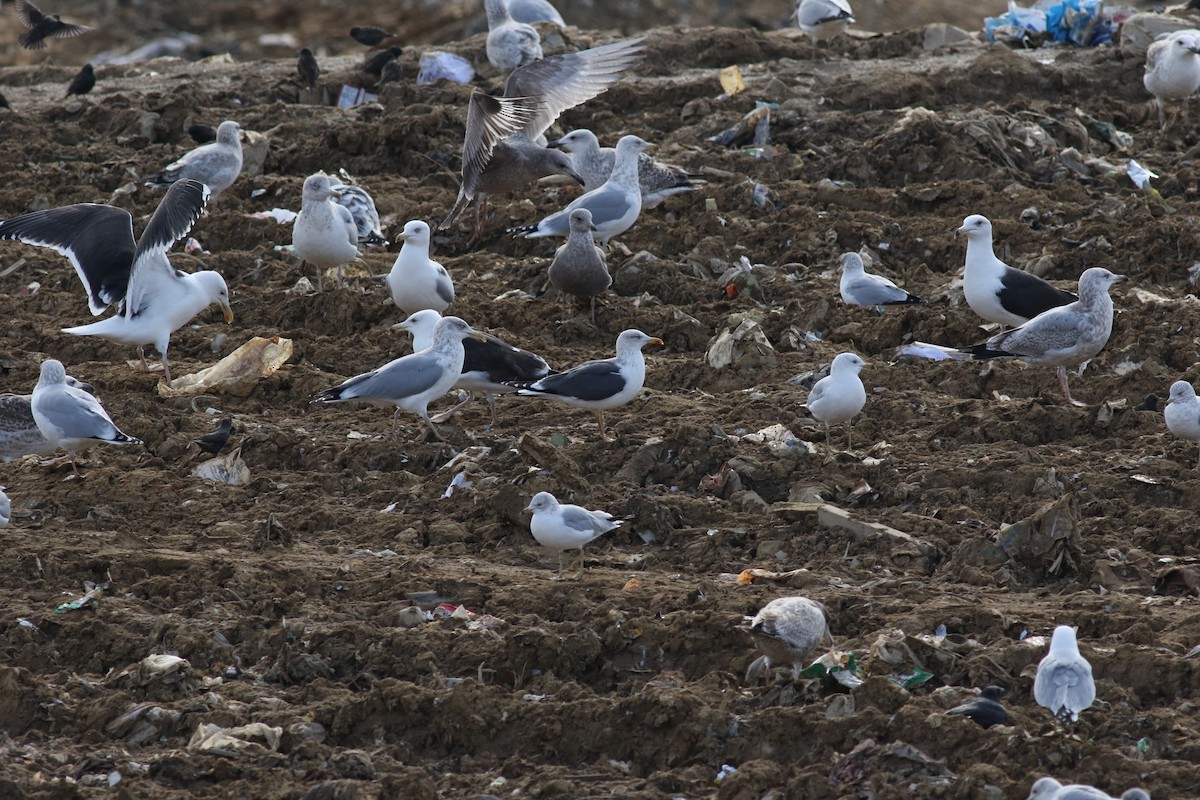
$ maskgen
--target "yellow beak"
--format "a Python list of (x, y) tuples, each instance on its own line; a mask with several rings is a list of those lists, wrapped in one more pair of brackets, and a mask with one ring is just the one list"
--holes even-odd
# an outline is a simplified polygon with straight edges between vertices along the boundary
[(227, 324), (231, 324), (234, 320), (234, 314), (231, 308), (226, 302), (221, 305), (224, 317)]
[(664, 346), (663, 340), (657, 337), (653, 337), (648, 340), (647, 344), (654, 344)]

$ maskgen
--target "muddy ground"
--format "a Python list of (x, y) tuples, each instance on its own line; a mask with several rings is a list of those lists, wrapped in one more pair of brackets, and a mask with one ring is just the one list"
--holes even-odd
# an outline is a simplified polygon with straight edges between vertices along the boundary
[[(1141, 57), (1116, 50), (924, 52), (920, 29), (813, 49), (797, 30), (652, 29), (644, 63), (606, 95), (563, 116), (562, 130), (590, 124), (606, 142), (636, 132), (709, 185), (646, 213), (608, 258), (616, 278), (590, 329), (577, 309), (542, 291), (555, 242), (514, 240), (502, 230), (559, 208), (574, 192), (554, 185), (496, 202), (482, 242), (467, 248), (472, 214), (434, 246), (458, 284), (457, 314), (562, 366), (610, 354), (616, 333), (633, 326), (666, 339), (650, 356), (644, 396), (608, 416), (616, 442), (602, 442), (590, 414), (539, 400), (501, 399), (498, 425), (475, 403), (444, 427), (452, 446), (426, 442), (414, 416), (389, 440), (390, 413), (374, 407), (311, 408), (310, 395), (408, 350), (382, 282), (394, 253), (368, 252), (343, 290), (290, 294), (304, 270), (283, 251), (290, 230), (246, 215), (299, 204), (300, 183), (311, 171), (345, 169), (373, 192), (392, 234), (408, 219), (440, 220), (454, 199), (467, 86), (387, 86), (379, 101), (351, 112), (300, 101), (292, 59), (108, 66), (87, 98), (59, 100), (85, 39), (55, 44), (53, 62), (0, 69), (0, 86), (18, 113), (0, 112), (0, 215), (112, 197), (142, 226), (161, 195), (136, 184), (191, 146), (186, 123), (231, 118), (271, 137), (263, 174), (241, 179), (193, 229), (209, 255), (172, 254), (179, 268), (218, 268), (231, 284), (237, 321), (227, 328), (213, 308), (172, 338), (175, 373), (195, 372), (255, 335), (291, 338), (293, 359), (246, 398), (163, 400), (127, 348), (58, 331), (91, 320), (71, 267), (53, 252), (4, 243), (1, 288), (3, 389), (30, 391), (42, 359), (54, 356), (95, 387), (120, 426), (147, 446), (90, 450), (79, 478), (31, 458), (0, 467), (16, 512), (0, 551), (0, 793), (6, 797), (535, 798), (1022, 798), (1037, 775), (1095, 784), (1114, 793), (1142, 784), (1157, 798), (1200, 797), (1198, 601), (1160, 573), (1198, 560), (1196, 447), (1171, 438), (1159, 413), (1135, 408), (1180, 377), (1194, 381), (1200, 319), (1188, 274), (1197, 254), (1195, 124), (1179, 122), (1161, 133), (1141, 87)], [(1000, 255), (1067, 285), (1096, 264), (1127, 275), (1111, 343), (1071, 387), (1088, 408), (1065, 406), (1049, 368), (890, 361), (909, 339), (967, 345), (987, 335), (954, 286), (965, 248), (951, 233), (970, 212), (993, 219)], [(756, 687), (742, 680), (754, 650), (736, 626), (770, 599), (798, 592), (825, 602), (838, 650), (854, 653), (866, 682), (852, 693), (781, 674)], [(555, 581), (557, 558), (534, 544), (522, 508), (537, 490), (631, 518), (588, 552), (582, 580)], [(1074, 624), (1097, 677), (1099, 702), (1066, 734), (1031, 700), (1032, 671), (1055, 624)], [(869, 402), (854, 426), (854, 451), (832, 453), (793, 379), (849, 349), (865, 356)], [(881, 317), (837, 299), (836, 256), (866, 244), (883, 272), (931, 302)], [(208, 484), (190, 474), (200, 457), (188, 442), (215, 426), (207, 405), (234, 419), (249, 484)], [(941, 712), (989, 682), (1007, 687), (1013, 724), (987, 731)], [(711, 143), (759, 100), (776, 102), (766, 154)], [(769, 342), (719, 371), (705, 361), (710, 339), (750, 316)], [(202, 747), (197, 731), (261, 724), (268, 738)], [(350, 55), (324, 59), (323, 90), (364, 81)], [(1130, 156), (1157, 172), (1161, 201), (1139, 192), (1119, 170)], [(812, 504), (821, 499), (878, 528), (820, 526)], [(732, 297), (717, 278), (745, 255), (756, 284)], [(496, 84), (479, 35), (449, 47), (481, 65), (480, 86)], [(179, 655), (188, 666), (158, 678), (138, 666), (149, 655)], [(717, 70), (739, 63), (748, 91), (722, 99)], [(779, 423), (795, 435), (791, 446), (771, 447), (752, 434)], [(798, 572), (781, 582), (736, 583), (746, 568)], [(105, 595), (77, 610), (54, 609), (108, 579)], [(440, 603), (465, 606), (473, 619), (415, 615)], [(920, 667), (933, 678), (908, 690), (892, 681)], [(613, 39), (612, 34), (568, 31), (573, 47)], [(474, 488), (442, 496), (464, 466)]]

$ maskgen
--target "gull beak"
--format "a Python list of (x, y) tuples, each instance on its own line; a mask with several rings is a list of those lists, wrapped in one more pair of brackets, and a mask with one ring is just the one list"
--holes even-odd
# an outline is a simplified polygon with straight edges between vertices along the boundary
[(963, 235), (967, 232), (965, 227), (959, 227), (954, 231), (954, 235), (956, 239)]
[(646, 342), (649, 344), (655, 344), (661, 346), (665, 346), (664, 341), (660, 338), (656, 337), (652, 337)]
[(228, 303), (222, 303), (221, 306), (225, 322), (230, 325), (234, 320), (234, 313)]
[(583, 186), (586, 182), (584, 178), (574, 171), (573, 170), (565, 174), (569, 177), (576, 180), (579, 185)]
[(531, 502), (531, 504), (527, 506), (522, 510), (527, 511), (532, 511), (534, 510), (532, 504)]
[(399, 330), (409, 331), (410, 329), (407, 319), (401, 322), (393, 324), (390, 329), (394, 330), (401, 329)]
[(485, 334), (478, 331), (472, 330), (468, 335), (468, 337), (477, 341), (486, 343), (488, 340)]
[(1129, 280), (1128, 276), (1124, 275), (1114, 275), (1114, 282), (1118, 283), (1120, 282), (1124, 282)]
[(546, 146), (553, 147), (558, 149), (562, 149), (565, 139), (560, 139), (550, 143)]
[(341, 190), (331, 187), (329, 190), (331, 196), (340, 198), (344, 194)]

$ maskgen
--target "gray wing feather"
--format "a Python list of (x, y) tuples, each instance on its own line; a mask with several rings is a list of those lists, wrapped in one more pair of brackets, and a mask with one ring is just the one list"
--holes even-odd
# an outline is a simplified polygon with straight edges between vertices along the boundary
[(39, 397), (38, 411), (47, 417), (61, 432), (63, 439), (89, 439), (93, 438), (110, 439), (119, 431), (95, 400), (79, 398), (67, 391), (55, 391)]
[(880, 305), (902, 301), (908, 297), (908, 293), (886, 279), (875, 276), (866, 275), (861, 279), (856, 280), (847, 287), (847, 294), (857, 303), (864, 306)]
[(445, 367), (436, 357), (418, 353), (398, 359), (367, 375), (352, 387), (353, 394), (346, 397), (375, 398), (387, 400), (397, 400), (416, 395), (426, 391), (445, 376)]
[(582, 533), (590, 533), (593, 537), (598, 536), (616, 527), (613, 523), (611, 515), (600, 512), (594, 512), (579, 508), (562, 508), (561, 513), (561, 518), (565, 526)]

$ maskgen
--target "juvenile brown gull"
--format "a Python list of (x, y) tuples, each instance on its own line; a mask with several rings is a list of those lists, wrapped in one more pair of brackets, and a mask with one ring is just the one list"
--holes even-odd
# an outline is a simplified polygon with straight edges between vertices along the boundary
[(795, 676), (808, 666), (808, 662), (822, 642), (832, 646), (832, 639), (828, 625), (828, 612), (824, 605), (807, 597), (781, 597), (769, 602), (742, 628), (751, 635), (757, 648), (764, 654), (749, 665), (745, 680), (752, 682), (769, 669), (772, 663), (790, 664)]
[(569, 215), (570, 233), (566, 242), (558, 248), (548, 271), (548, 278), (551, 284), (561, 291), (571, 295), (590, 298), (591, 307), (590, 320), (595, 327), (595, 313), (596, 297), (611, 286), (612, 278), (608, 271), (604, 250), (594, 243), (593, 234), (595, 230), (590, 211), (586, 208), (577, 208)]

